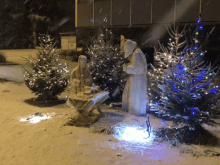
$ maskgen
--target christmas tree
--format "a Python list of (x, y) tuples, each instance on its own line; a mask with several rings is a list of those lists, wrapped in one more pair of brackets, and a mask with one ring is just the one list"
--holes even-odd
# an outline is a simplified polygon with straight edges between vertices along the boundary
[(111, 30), (107, 29), (107, 28), (108, 27), (104, 26), (99, 28), (101, 33), (99, 37), (99, 39), (93, 39), (93, 43), (88, 48), (87, 54), (89, 55), (91, 64), (90, 69), (93, 78), (93, 82), (97, 85), (103, 90), (109, 91), (109, 95), (111, 99), (111, 101), (121, 101), (122, 99), (122, 93), (126, 80), (126, 75), (123, 71), (123, 67), (122, 69), (123, 64), (127, 62), (127, 60), (124, 56), (123, 52), (120, 49), (120, 45), (118, 44), (114, 44), (115, 37), (114, 36)]
[(210, 35), (214, 29), (209, 32), (202, 43), (199, 39), (199, 32), (203, 30), (203, 26), (200, 24), (200, 20), (198, 20), (198, 23), (188, 44), (188, 46), (181, 54), (179, 58), (178, 62), (174, 63), (164, 70), (163, 76), (165, 81), (162, 83), (158, 83), (157, 86), (160, 90), (161, 95), (160, 100), (156, 103), (154, 103), (154, 108), (157, 107), (158, 113), (159, 115), (166, 116), (173, 119), (177, 125), (179, 123), (187, 123), (190, 130), (197, 130), (201, 128), (201, 124), (204, 123), (213, 125), (215, 123), (212, 119), (218, 112), (220, 108), (218, 104), (219, 96), (219, 91), (218, 86), (214, 86), (213, 82), (216, 80), (219, 74), (219, 66), (215, 67), (214, 68), (215, 64), (208, 64), (204, 62), (204, 56), (205, 52), (202, 50), (203, 46), (207, 43), (209, 35)]
[[(174, 26), (174, 30), (170, 25), (166, 25), (167, 30), (171, 38), (169, 39), (168, 46), (166, 47), (159, 42), (160, 49), (158, 52), (155, 48), (155, 60), (157, 65), (155, 68), (151, 63), (150, 65), (151, 69), (150, 70), (149, 69), (147, 74), (149, 82), (148, 86), (148, 94), (150, 98), (150, 102), (151, 110), (152, 112), (154, 109), (154, 104), (151, 104), (160, 100), (160, 91), (157, 86), (159, 82), (159, 84), (163, 84), (164, 82), (164, 78), (163, 74), (165, 69), (166, 69), (174, 64), (179, 62), (179, 58), (183, 53), (186, 48), (187, 39), (182, 39), (185, 35), (187, 31), (186, 28), (186, 24), (183, 29), (179, 34), (179, 26), (177, 25)], [(181, 39), (184, 40), (180, 42)]]
[(67, 86), (69, 82), (69, 72), (67, 68), (67, 64), (64, 65), (60, 62), (59, 55), (60, 52), (57, 52), (55, 46), (57, 42), (53, 42), (53, 38), (52, 40), (49, 35), (40, 34), (39, 40), (40, 42), (40, 46), (36, 48), (38, 49), (37, 59), (35, 59), (31, 56), (27, 59), (33, 70), (34, 71), (28, 71), (28, 70), (24, 68), (24, 74), (25, 82), (29, 89), (33, 91), (34, 94), (38, 95), (38, 100), (44, 101), (48, 101), (52, 100), (57, 99), (57, 95), (61, 94), (65, 89)]

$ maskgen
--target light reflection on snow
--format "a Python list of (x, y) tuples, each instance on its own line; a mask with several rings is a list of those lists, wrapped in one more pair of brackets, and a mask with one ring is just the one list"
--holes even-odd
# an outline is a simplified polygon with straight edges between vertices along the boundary
[(20, 118), (20, 122), (24, 122), (27, 121), (34, 124), (40, 122), (42, 120), (50, 119), (52, 116), (50, 116), (46, 114), (47, 115), (36, 115), (38, 116), (34, 115), (29, 116), (31, 117), (24, 118)]
[(115, 128), (116, 134), (113, 136), (117, 139), (123, 141), (125, 141), (133, 143), (141, 143), (145, 144), (148, 143), (148, 144), (153, 142), (153, 141), (155, 137), (153, 133), (151, 131), (150, 137), (149, 134), (146, 130), (146, 128), (126, 126), (122, 126), (124, 127), (117, 127)]

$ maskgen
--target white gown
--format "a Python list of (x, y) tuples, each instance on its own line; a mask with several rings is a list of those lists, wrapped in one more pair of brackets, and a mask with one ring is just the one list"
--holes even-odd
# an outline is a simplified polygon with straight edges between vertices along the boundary
[(123, 93), (122, 100), (122, 109), (129, 112), (129, 114), (136, 115), (141, 115), (146, 114), (147, 102), (146, 104), (147, 94), (147, 79), (146, 75), (147, 69), (147, 65), (146, 58), (142, 51), (138, 48), (136, 48), (130, 58), (130, 64), (123, 70), (125, 71), (129, 74), (127, 80)]

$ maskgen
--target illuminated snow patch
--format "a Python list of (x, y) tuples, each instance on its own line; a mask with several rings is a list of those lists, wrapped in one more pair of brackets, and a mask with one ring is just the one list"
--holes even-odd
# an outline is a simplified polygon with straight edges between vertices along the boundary
[(30, 116), (26, 118), (20, 118), (21, 123), (22, 122), (26, 122), (27, 121), (34, 124), (40, 122), (42, 120), (50, 119), (50, 118), (54, 116), (52, 115), (44, 114), (46, 115), (41, 115), (41, 113), (35, 113), (35, 114)]
[(121, 127), (117, 127), (115, 128), (116, 134), (114, 136), (116, 139), (129, 142), (147, 143), (149, 143), (153, 142), (154, 138), (155, 137), (153, 133), (151, 132), (149, 136), (149, 134), (146, 130), (146, 128), (140, 127), (136, 127), (125, 126)]

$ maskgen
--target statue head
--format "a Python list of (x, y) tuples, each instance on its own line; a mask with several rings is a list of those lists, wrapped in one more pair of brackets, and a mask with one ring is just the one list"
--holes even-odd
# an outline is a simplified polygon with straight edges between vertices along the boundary
[(138, 44), (134, 41), (127, 39), (129, 40), (125, 40), (124, 46), (122, 46), (123, 52), (124, 50), (125, 56), (124, 54), (125, 58), (126, 58), (132, 54), (135, 49), (137, 45)]
[(78, 59), (78, 64), (80, 68), (85, 68), (86, 67), (87, 57), (84, 55), (80, 55)]

